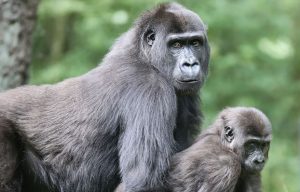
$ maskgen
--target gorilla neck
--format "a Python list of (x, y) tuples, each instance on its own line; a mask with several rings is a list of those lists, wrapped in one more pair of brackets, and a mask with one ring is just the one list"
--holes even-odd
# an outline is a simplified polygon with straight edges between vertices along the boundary
[(196, 93), (192, 95), (178, 95), (177, 98), (177, 106), (178, 110), (177, 111), (176, 128), (174, 133), (175, 139), (179, 144), (182, 148), (178, 150), (180, 151), (188, 147), (192, 144), (194, 135), (196, 135), (196, 133), (200, 131), (200, 129), (202, 121), (202, 113), (200, 110), (200, 100), (199, 96)]
[(189, 96), (194, 97), (198, 97), (199, 95), (199, 93), (197, 91), (191, 90), (186, 89), (188, 90), (180, 90), (176, 89), (176, 96), (177, 94), (178, 98), (182, 98), (186, 96), (191, 97)]
[[(261, 177), (259, 172), (256, 172), (250, 173), (243, 170), (236, 185), (234, 192), (247, 191), (259, 191), (261, 183)], [(255, 183), (257, 185), (252, 185)], [(253, 189), (256, 188), (258, 189)], [(251, 189), (253, 190), (248, 190)]]

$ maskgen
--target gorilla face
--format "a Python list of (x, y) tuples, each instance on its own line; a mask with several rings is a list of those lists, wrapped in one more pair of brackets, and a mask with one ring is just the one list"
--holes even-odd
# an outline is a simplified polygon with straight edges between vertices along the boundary
[(271, 131), (271, 124), (266, 116), (261, 112), (255, 108), (251, 108), (247, 109), (240, 107), (234, 108), (228, 108), (226, 111), (227, 114), (223, 116), (224, 124), (223, 136), (225, 145), (232, 149), (241, 159), (242, 168), (248, 172), (260, 172), (263, 168), (268, 158), (268, 153), (271, 140), (272, 136)]
[(144, 47), (144, 52), (152, 65), (154, 66), (172, 82), (177, 92), (187, 94), (194, 93), (198, 91), (204, 82), (208, 71), (208, 67), (210, 52), (205, 26), (198, 15), (180, 6), (167, 9), (161, 13), (158, 11), (155, 16), (155, 17), (146, 28), (146, 33), (144, 33), (144, 41), (146, 45)]
[(204, 42), (205, 37), (204, 32), (200, 31), (196, 32), (189, 32), (178, 34), (170, 34), (167, 39), (167, 46), (170, 54), (173, 59), (174, 67), (172, 75), (175, 88), (181, 91), (186, 91), (191, 92), (197, 91), (201, 86), (206, 76), (207, 70), (207, 66), (204, 66), (202, 57), (206, 57), (206, 55), (201, 55), (204, 51)]
[(258, 172), (262, 170), (264, 166), (267, 159), (269, 148), (269, 142), (257, 140), (252, 140), (245, 143), (245, 149), (244, 156), (245, 158), (243, 166), (244, 166), (246, 170), (253, 172)]

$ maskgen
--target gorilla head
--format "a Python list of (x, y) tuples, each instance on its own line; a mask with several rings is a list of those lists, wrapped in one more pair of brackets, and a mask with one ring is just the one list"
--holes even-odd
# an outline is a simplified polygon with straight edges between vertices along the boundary
[(212, 125), (206, 130), (200, 134), (197, 140), (192, 146), (181, 152), (174, 155), (167, 182), (172, 192), (183, 192), (181, 191), (198, 192), (211, 191), (218, 192), (237, 192), (250, 191), (257, 192), (261, 191), (261, 178), (260, 174), (268, 158), (268, 153), (272, 135), (271, 123), (264, 113), (257, 109), (252, 107), (231, 107), (223, 110)]
[(187, 93), (193, 93), (199, 90), (204, 81), (208, 71), (208, 66), (210, 50), (206, 33), (206, 27), (197, 14), (177, 4), (163, 4), (156, 10), (148, 12), (136, 22), (140, 25), (139, 30), (140, 37), (138, 45), (140, 46), (140, 56), (148, 63), (150, 63), (166, 77), (172, 82), (177, 91)]
[(247, 172), (260, 172), (263, 168), (268, 157), (269, 147), (272, 135), (271, 134), (271, 124), (267, 117), (260, 111), (254, 108), (234, 107), (236, 108), (228, 108), (223, 111), (220, 116), (222, 119), (224, 124), (223, 129), (221, 132), (222, 143), (229, 148), (235, 152), (241, 158), (242, 166), (243, 170)]

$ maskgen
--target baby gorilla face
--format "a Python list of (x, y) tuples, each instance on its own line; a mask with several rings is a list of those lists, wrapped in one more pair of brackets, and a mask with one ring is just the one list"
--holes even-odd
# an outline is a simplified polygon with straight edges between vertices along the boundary
[(245, 143), (244, 148), (244, 159), (243, 164), (242, 164), (247, 171), (254, 172), (258, 172), (262, 170), (264, 166), (268, 156), (269, 146), (269, 142), (263, 141), (258, 141), (254, 140), (256, 141), (249, 141)]
[(235, 108), (229, 108), (224, 111), (222, 116), (224, 124), (223, 132), (223, 136), (225, 145), (232, 149), (240, 158), (242, 167), (245, 171), (254, 172), (260, 172), (263, 168), (268, 157), (269, 146), (271, 139), (271, 125), (267, 117), (260, 111), (254, 108), (247, 108), (237, 107)]

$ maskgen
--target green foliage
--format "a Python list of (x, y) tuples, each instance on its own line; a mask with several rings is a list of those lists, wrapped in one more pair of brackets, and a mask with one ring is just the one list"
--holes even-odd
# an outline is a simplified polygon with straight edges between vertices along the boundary
[[(274, 135), (270, 153), (270, 158), (266, 168), (263, 173), (264, 191), (281, 192), (291, 192), (300, 191), (299, 146), (300, 105), (299, 101), (300, 95), (300, 54), (298, 55), (300, 48), (300, 37), (298, 33), (300, 29), (300, 10), (298, 10), (300, 3), (296, 0), (254, 0), (250, 1), (242, 0), (212, 0), (208, 1), (188, 0), (178, 1), (199, 14), (210, 28), (208, 32), (212, 50), (212, 57), (210, 69), (210, 75), (202, 91), (203, 110), (205, 117), (205, 126), (212, 122), (218, 111), (227, 106), (233, 106), (240, 105), (257, 107), (265, 112), (271, 120), (273, 125)], [(148, 9), (160, 2), (151, 0), (141, 1), (129, 0), (123, 1), (99, 0), (42, 0), (39, 9), (39, 19), (34, 37), (33, 64), (31, 68), (31, 83), (36, 84), (57, 82), (69, 77), (82, 74), (96, 66), (117, 37), (128, 29), (134, 20), (143, 10)]]

